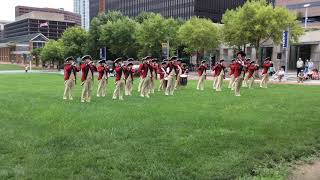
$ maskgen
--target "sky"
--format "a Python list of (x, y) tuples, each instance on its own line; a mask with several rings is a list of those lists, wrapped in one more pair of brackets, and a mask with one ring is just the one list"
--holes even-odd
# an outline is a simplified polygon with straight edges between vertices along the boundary
[(73, 0), (0, 0), (0, 20), (5, 20), (14, 21), (15, 19), (15, 6), (19, 5), (28, 6), (39, 7), (58, 8), (63, 8), (68, 11), (73, 11)]

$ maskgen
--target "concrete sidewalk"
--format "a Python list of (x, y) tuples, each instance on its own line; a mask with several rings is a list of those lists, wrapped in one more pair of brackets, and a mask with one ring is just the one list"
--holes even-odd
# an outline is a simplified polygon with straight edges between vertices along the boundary
[[(274, 84), (298, 84), (297, 80), (296, 73), (294, 72), (289, 72), (288, 75), (287, 75), (283, 78), (282, 82), (280, 82), (274, 77), (270, 77), (269, 80), (270, 80), (269, 83)], [(298, 85), (320, 85), (320, 80), (307, 80), (303, 83), (301, 83)], [(198, 76), (197, 72), (190, 72), (189, 75), (189, 80), (198, 80)], [(207, 76), (207, 80), (213, 80), (213, 76), (211, 71), (209, 71)], [(261, 79), (257, 79), (256, 77), (255, 83), (256, 81), (257, 83), (261, 81)], [(225, 80), (225, 81), (229, 81), (230, 79), (228, 76)], [(261, 75), (261, 74), (262, 73), (258, 74)]]

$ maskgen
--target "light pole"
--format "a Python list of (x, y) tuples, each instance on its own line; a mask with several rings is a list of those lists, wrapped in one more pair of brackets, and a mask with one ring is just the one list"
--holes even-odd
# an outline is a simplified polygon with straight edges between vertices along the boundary
[(305, 28), (307, 28), (308, 14), (308, 7), (310, 7), (310, 4), (306, 4), (304, 5), (305, 11)]

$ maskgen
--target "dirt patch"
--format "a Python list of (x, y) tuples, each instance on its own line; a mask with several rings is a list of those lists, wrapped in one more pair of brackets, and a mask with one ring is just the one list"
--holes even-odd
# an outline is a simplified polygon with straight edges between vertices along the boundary
[(307, 164), (297, 167), (297, 168), (288, 179), (291, 180), (320, 180), (320, 160), (316, 161), (315, 161), (309, 164)]

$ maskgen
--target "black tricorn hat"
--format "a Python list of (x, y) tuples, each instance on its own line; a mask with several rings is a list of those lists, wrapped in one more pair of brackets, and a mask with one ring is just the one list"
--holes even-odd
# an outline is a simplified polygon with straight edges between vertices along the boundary
[(220, 59), (219, 63), (220, 61), (220, 63), (226, 60), (222, 59)]
[(151, 56), (147, 56), (143, 58), (143, 60), (147, 60), (153, 58)]
[(71, 56), (69, 58), (68, 56), (65, 60), (65, 62), (74, 61), (76, 60)]
[(114, 59), (114, 63), (117, 63), (123, 60), (122, 59), (120, 56), (119, 59), (118, 57), (115, 61)]
[(234, 59), (232, 59), (232, 62), (237, 61)]
[(176, 61), (181, 62), (182, 62), (182, 59), (179, 59)]
[(237, 54), (238, 57), (239, 54), (243, 57), (247, 56), (245, 55), (247, 54), (243, 51), (239, 51)]
[(247, 58), (246, 61), (251, 61), (251, 59), (249, 58)]
[(256, 63), (255, 62), (255, 61), (251, 61), (250, 64)]
[(106, 63), (106, 60), (104, 59), (100, 60), (97, 62), (101, 64), (103, 63)]
[(134, 59), (132, 58), (127, 59), (128, 62), (134, 61)]
[(164, 59), (163, 62), (168, 62), (168, 59)]
[(170, 61), (177, 60), (179, 58), (176, 56), (174, 56), (170, 58)]
[(127, 66), (132, 65), (134, 64), (131, 62), (130, 61), (127, 65)]
[(86, 59), (88, 59), (92, 60), (92, 57), (89, 55), (85, 55), (81, 58), (82, 60), (82, 61)]
[(267, 60), (271, 61), (271, 59), (272, 58), (268, 57), (264, 60), (267, 61)]
[(206, 63), (206, 60), (202, 60), (201, 63)]
[(167, 63), (168, 62), (164, 61), (161, 63), (162, 65), (167, 64)]
[(153, 62), (157, 62), (159, 60), (157, 58), (153, 58), (152, 61)]

